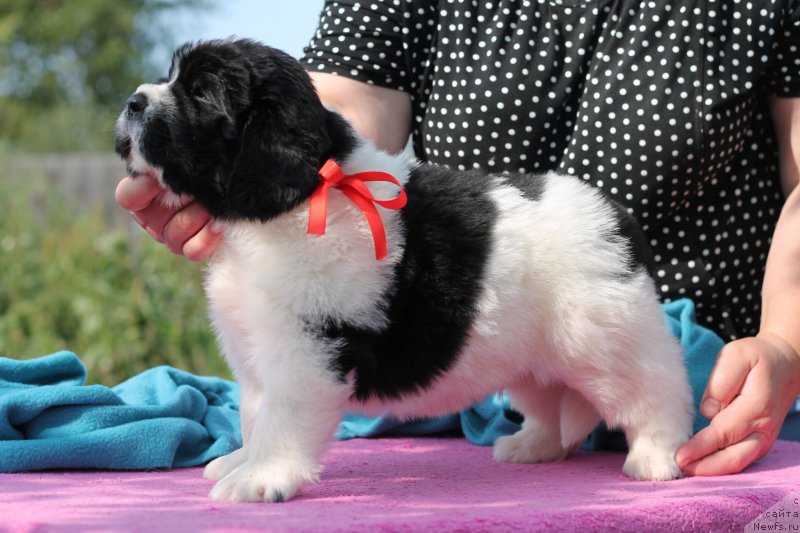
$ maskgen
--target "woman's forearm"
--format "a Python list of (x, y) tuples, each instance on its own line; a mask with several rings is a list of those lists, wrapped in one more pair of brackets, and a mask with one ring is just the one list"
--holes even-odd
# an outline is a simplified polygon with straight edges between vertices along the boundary
[(800, 354), (800, 187), (795, 187), (788, 197), (780, 216), (774, 235), (768, 258), (762, 293), (762, 306), (761, 331), (778, 335), (792, 346), (796, 353)]

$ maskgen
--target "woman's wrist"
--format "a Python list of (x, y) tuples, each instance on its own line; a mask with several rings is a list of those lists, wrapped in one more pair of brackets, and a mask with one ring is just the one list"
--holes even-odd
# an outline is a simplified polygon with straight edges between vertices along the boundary
[(776, 331), (767, 327), (768, 328), (762, 328), (756, 336), (767, 341), (787, 356), (800, 362), (800, 348), (797, 344), (793, 343), (789, 335), (779, 331)]

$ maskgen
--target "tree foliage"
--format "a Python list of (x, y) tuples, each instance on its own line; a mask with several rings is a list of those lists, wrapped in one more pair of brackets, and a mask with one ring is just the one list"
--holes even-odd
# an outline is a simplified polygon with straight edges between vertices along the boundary
[(47, 150), (106, 149), (110, 147), (113, 122), (125, 97), (139, 84), (164, 70), (164, 65), (153, 65), (154, 48), (173, 45), (166, 20), (167, 12), (208, 6), (207, 0), (0, 0), (0, 137), (13, 147), (28, 150)]
[(207, 319), (202, 291), (201, 266), (169, 253), (144, 232), (110, 226), (100, 206), (75, 205), (44, 176), (33, 173), (10, 183), (15, 194), (4, 194), (0, 187), (0, 356), (23, 359), (40, 356), (64, 349), (75, 352), (89, 371), (89, 382), (111, 386), (154, 366), (166, 364), (195, 373), (231, 377), (223, 360), (218, 354), (213, 333)]

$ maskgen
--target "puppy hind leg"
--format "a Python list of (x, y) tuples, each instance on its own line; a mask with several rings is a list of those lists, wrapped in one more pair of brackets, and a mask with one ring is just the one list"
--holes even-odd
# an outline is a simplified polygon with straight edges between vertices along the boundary
[(652, 480), (668, 480), (681, 477), (682, 473), (675, 460), (677, 449), (691, 437), (693, 414), (692, 393), (684, 364), (682, 348), (665, 326), (638, 339), (637, 352), (640, 356), (639, 378), (644, 388), (624, 411), (617, 413), (616, 423), (625, 431), (629, 446), (629, 452), (623, 468), (624, 473), (633, 479)]
[(580, 384), (570, 383), (591, 401), (609, 427), (624, 429), (630, 449), (623, 468), (624, 473), (633, 479), (648, 480), (671, 480), (682, 476), (675, 460), (676, 451), (690, 437), (692, 424), (692, 398), (680, 347), (666, 330), (662, 331), (652, 329), (632, 341), (629, 349), (618, 352), (615, 365), (582, 376)]
[(675, 460), (677, 449), (688, 440), (691, 435), (693, 414), (691, 392), (682, 365), (671, 365), (676, 367), (660, 372), (661, 380), (654, 386), (662, 388), (643, 399), (625, 413), (618, 414), (629, 445), (629, 452), (623, 467), (623, 472), (633, 479), (648, 480), (669, 480), (681, 477), (682, 473)]
[(534, 463), (562, 460), (569, 452), (561, 445), (560, 422), (560, 403), (564, 390), (563, 385), (541, 386), (532, 377), (507, 389), (513, 406), (524, 416), (522, 428), (515, 434), (498, 438), (494, 443), (493, 456), (497, 462)]
[[(631, 425), (623, 428), (629, 444), (629, 452), (623, 466), (623, 472), (630, 478), (640, 480), (662, 481), (675, 479), (682, 477), (682, 473), (675, 460), (675, 455), (678, 448), (686, 441), (688, 437), (676, 438), (677, 433), (674, 429), (659, 423), (654, 420), (653, 423)], [(657, 419), (664, 414), (656, 414)]]
[(601, 420), (600, 415), (591, 403), (575, 389), (566, 388), (562, 396), (560, 406), (560, 426), (562, 447), (566, 450), (571, 451), (578, 447), (597, 426)]

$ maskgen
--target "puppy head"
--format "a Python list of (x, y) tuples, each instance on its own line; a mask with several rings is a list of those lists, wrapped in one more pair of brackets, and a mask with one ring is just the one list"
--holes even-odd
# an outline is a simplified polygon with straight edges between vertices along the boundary
[(317, 171), (328, 157), (343, 158), (352, 150), (354, 139), (348, 125), (338, 116), (322, 106), (309, 78), (297, 61), (282, 52), (250, 40), (228, 39), (185, 44), (174, 53), (168, 77), (139, 87), (129, 99), (116, 124), (116, 151), (125, 161), (131, 175), (152, 174), (174, 194), (191, 196), (205, 206), (214, 217), (227, 220), (250, 219), (265, 221), (294, 207), (309, 197), (318, 183)]

